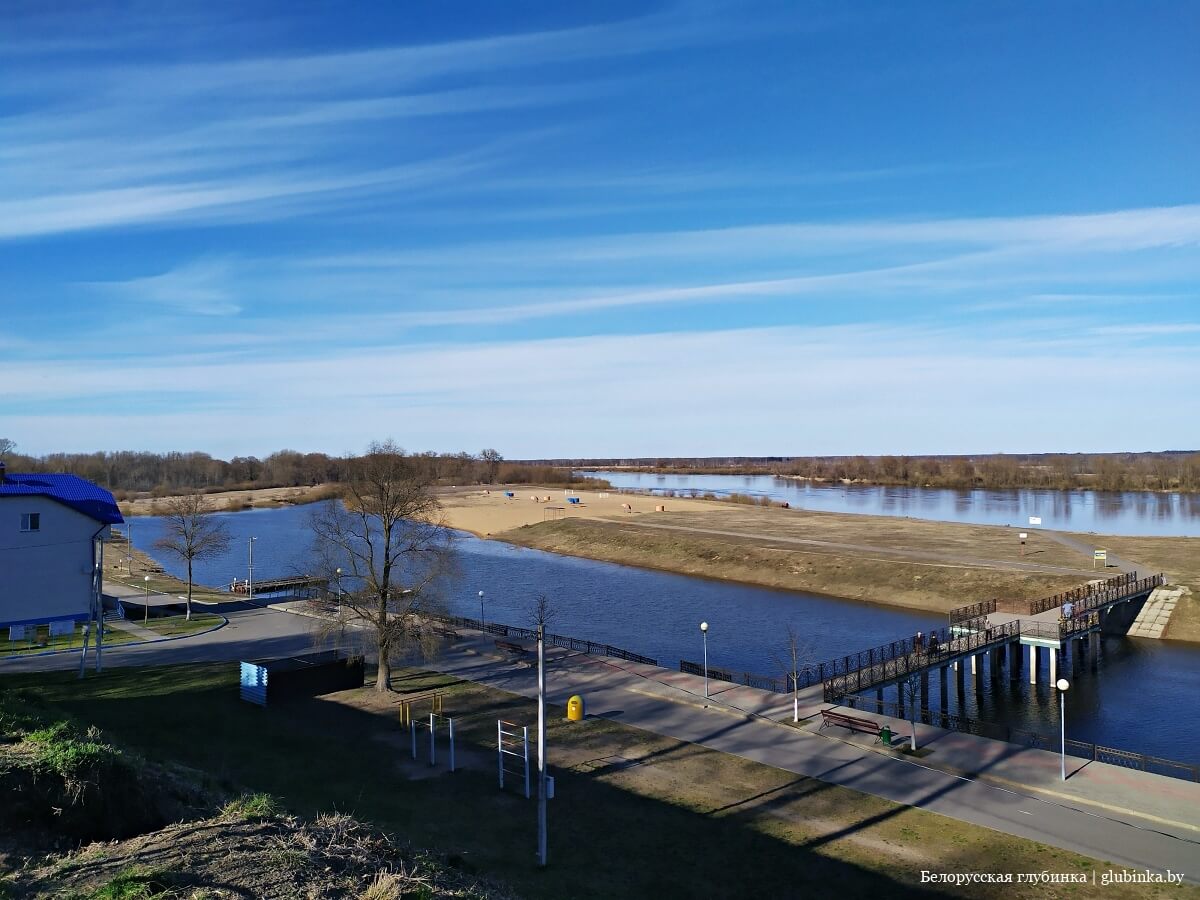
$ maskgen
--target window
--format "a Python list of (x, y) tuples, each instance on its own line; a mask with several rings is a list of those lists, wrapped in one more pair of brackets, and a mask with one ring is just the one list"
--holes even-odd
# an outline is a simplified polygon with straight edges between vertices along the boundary
[(21, 532), (35, 532), (40, 531), (40, 513), (27, 513), (21, 515)]

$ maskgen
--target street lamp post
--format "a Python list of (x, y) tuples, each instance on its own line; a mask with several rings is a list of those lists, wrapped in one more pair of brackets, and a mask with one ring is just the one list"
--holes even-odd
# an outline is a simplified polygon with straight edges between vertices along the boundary
[(707, 658), (707, 636), (708, 624), (705, 620), (700, 623), (700, 629), (702, 633), (703, 645), (704, 687), (705, 698), (709, 700), (709, 684)]
[(341, 567), (337, 567), (335, 570), (335, 577), (337, 592), (338, 603), (341, 604), (342, 593), (341, 582), (341, 578), (343, 571)]
[(148, 624), (148, 600), (150, 576), (145, 574), (144, 579), (145, 596), (144, 601), (144, 624)]
[(1061, 777), (1064, 783), (1066, 779), (1065, 762), (1065, 695), (1070, 686), (1069, 680), (1062, 678), (1056, 682), (1056, 686), (1060, 693), (1060, 699), (1061, 751)]
[(480, 620), (481, 626), (485, 626), (484, 609), (484, 591), (481, 589), (478, 593), (480, 604)]
[(253, 599), (253, 545), (257, 538), (252, 536), (248, 541), (249, 554), (248, 563), (248, 602), (252, 603)]

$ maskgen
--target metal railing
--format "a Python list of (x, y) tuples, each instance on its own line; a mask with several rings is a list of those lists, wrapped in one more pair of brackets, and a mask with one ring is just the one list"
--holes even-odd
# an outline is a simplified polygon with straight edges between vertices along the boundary
[[(747, 672), (737, 672), (727, 669), (709, 665), (708, 670), (708, 677), (713, 680), (745, 685), (758, 689), (783, 694), (791, 692), (793, 679), (791, 674), (777, 675), (765, 675)], [(797, 672), (797, 690), (823, 683), (818, 667), (806, 666)], [(679, 671), (700, 676), (705, 675), (702, 664), (686, 660), (680, 660)]]
[[(1073, 590), (1029, 602), (1029, 614), (1034, 615), (1056, 607), (1060, 607), (1069, 602), (1076, 604), (1083, 603), (1086, 609), (1103, 603), (1122, 595), (1141, 592), (1135, 588), (1131, 590), (1129, 586), (1138, 584), (1137, 573), (1132, 572), (1112, 577), (1100, 584), (1089, 584)], [(1096, 601), (1097, 595), (1109, 595), (1109, 600)], [(1148, 583), (1156, 578), (1142, 579)]]
[[(1059, 737), (936, 710), (919, 709), (916, 718), (918, 722), (946, 730), (972, 734), (988, 738), (1056, 752), (1064, 747), (1068, 755), (1189, 781), (1200, 782), (1200, 765), (1192, 764), (1119, 749), (1068, 738), (1063, 746)], [(843, 706), (905, 720), (911, 718), (896, 701), (883, 701), (867, 696), (847, 696), (841, 700)]]
[(948, 614), (948, 621), (950, 626), (968, 620), (985, 616), (997, 610), (997, 600), (991, 599), (951, 610)]
[[(544, 636), (545, 642), (549, 645), (593, 655), (610, 657), (655, 666), (659, 665), (657, 660), (619, 647), (546, 632)], [(537, 639), (537, 630), (497, 623), (456, 616), (430, 615), (429, 618), (447, 625), (483, 631), (488, 634), (525, 639)]]
[[(937, 665), (945, 665), (946, 661), (962, 654), (975, 653), (1008, 643), (1021, 634), (1021, 620), (1015, 620), (1003, 625), (956, 635), (946, 628), (936, 630), (930, 634), (937, 637), (936, 643), (925, 637), (917, 647), (912, 638), (880, 648), (887, 651), (882, 659), (873, 663), (868, 660), (875, 651), (866, 651), (855, 656), (845, 657), (844, 661), (867, 659), (867, 663), (855, 669), (834, 674), (824, 681), (824, 698), (828, 703), (848, 694), (853, 694), (915, 674)], [(907, 652), (894, 652), (891, 648), (901, 645)]]

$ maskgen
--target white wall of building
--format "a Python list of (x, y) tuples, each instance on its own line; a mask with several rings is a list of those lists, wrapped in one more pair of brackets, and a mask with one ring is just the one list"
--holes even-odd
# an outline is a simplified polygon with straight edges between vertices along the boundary
[[(101, 523), (54, 500), (39, 496), (0, 496), (0, 624), (25, 621), (42, 622), (70, 615), (86, 618), (91, 604), (93, 558), (92, 538), (101, 527)], [(35, 532), (21, 532), (22, 514), (40, 514), (40, 529)], [(108, 537), (108, 527), (104, 525), (99, 537)]]

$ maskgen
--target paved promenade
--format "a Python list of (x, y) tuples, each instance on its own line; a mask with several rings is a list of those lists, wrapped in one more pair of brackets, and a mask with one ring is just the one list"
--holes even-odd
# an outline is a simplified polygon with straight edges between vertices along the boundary
[[(585, 695), (589, 713), (647, 730), (966, 821), (1074, 851), (1121, 866), (1184, 873), (1189, 881), (1200, 883), (1200, 785), (1069, 758), (1071, 776), (1065, 784), (1058, 779), (1058, 755), (919, 726), (919, 743), (933, 751), (922, 759), (911, 759), (873, 743), (873, 738), (834, 727), (819, 730), (820, 689), (802, 693), (801, 726), (792, 725), (792, 697), (711, 681), (712, 699), (705, 700), (703, 678), (669, 670), (553, 649), (549, 653), (548, 692), (557, 715), (573, 693)], [(167, 643), (125, 647), (115, 645), (105, 651), (106, 667), (248, 659), (292, 654), (312, 648), (311, 619), (280, 608), (222, 609), (230, 624), (216, 632)], [(427, 667), (527, 696), (536, 695), (535, 670), (496, 651), (493, 638), (463, 631), (464, 638)], [(0, 673), (74, 668), (79, 662), (74, 653), (0, 662)], [(908, 723), (890, 720), (895, 735), (908, 735)], [(886, 720), (857, 710), (854, 715)]]
[[(705, 701), (703, 678), (660, 668), (556, 650), (549, 651), (548, 693), (551, 704), (562, 711), (571, 694), (583, 694), (590, 713), (651, 731), (970, 822), (1069, 849), (1119, 865), (1185, 873), (1189, 881), (1200, 883), (1200, 785), (1068, 757), (1068, 782), (1059, 780), (1059, 755), (918, 725), (918, 743), (933, 752), (915, 760), (874, 742), (873, 737), (834, 727), (820, 729), (819, 710), (825, 708), (818, 689), (801, 692), (801, 725), (792, 725), (792, 697), (710, 681), (711, 700)], [(464, 640), (428, 667), (527, 696), (537, 695), (534, 667), (502, 658), (491, 639), (464, 632)], [(857, 711), (853, 714), (889, 723), (896, 735), (910, 735), (909, 723)]]

